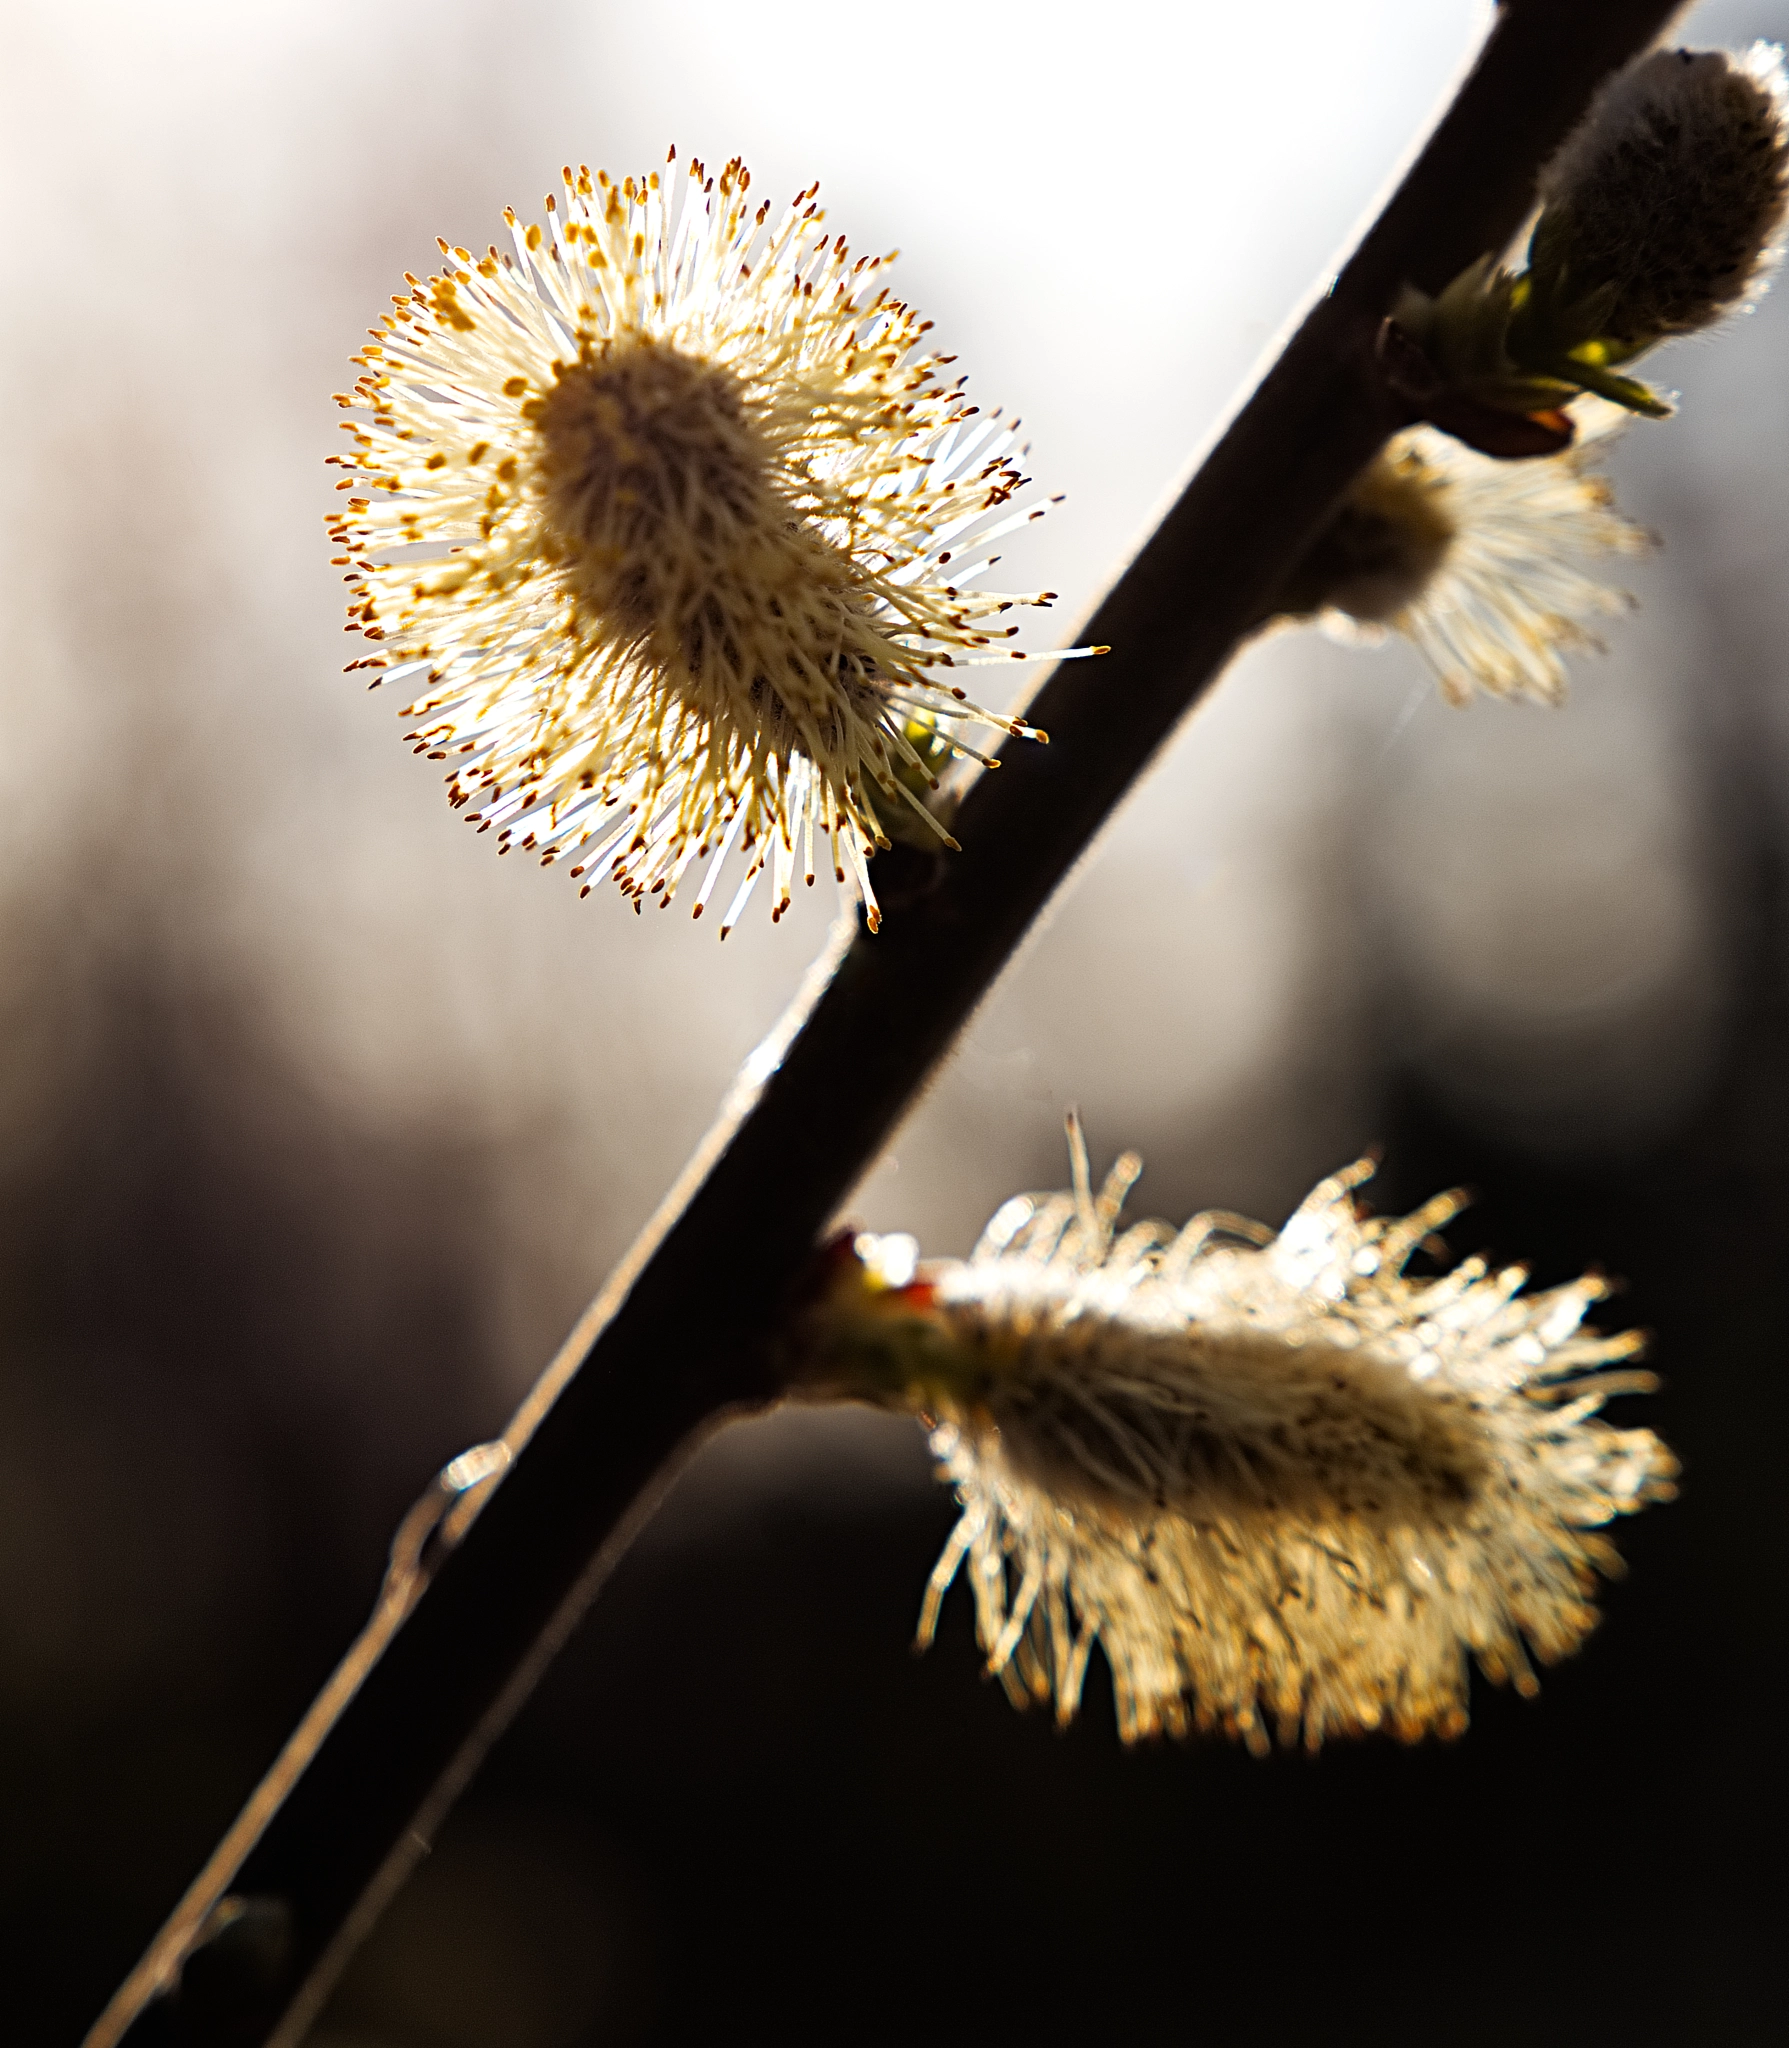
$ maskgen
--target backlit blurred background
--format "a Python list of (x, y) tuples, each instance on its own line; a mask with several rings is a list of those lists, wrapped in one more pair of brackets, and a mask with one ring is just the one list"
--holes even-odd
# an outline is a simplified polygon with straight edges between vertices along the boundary
[[(812, 179), (855, 247), (903, 249), (899, 278), (988, 402), (1024, 415), (1038, 478), (1068, 502), (1008, 552), (1014, 586), (1057, 588), (1064, 639), (1395, 169), (1485, 28), (1484, 0), (853, 6), (716, 0), (162, 0), (0, 5), (8, 282), (0, 315), (0, 691), (0, 1931), (8, 2042), (73, 2042), (179, 1894), (366, 1612), (394, 1521), (446, 1456), (495, 1430), (658, 1199), (823, 937), (831, 892), (729, 939), (493, 854), (453, 819), (384, 696), (358, 687), (322, 530), (348, 354), (437, 235), (480, 247), (579, 158), (618, 172), (739, 152), (775, 199)], [(1001, 1198), (1064, 1179), (1063, 1109), (1080, 1104), (1098, 1157), (1138, 1145), (1149, 1213), (1224, 1204), (1277, 1220), (1322, 1172), (1382, 1141), (1387, 1205), (1465, 1179), (1480, 1196), (1453, 1241), (1532, 1257), (1543, 1282), (1598, 1264), (1630, 1280), (1610, 1319), (1653, 1327), (1667, 1393), (1640, 1405), (1685, 1455), (1685, 1498), (1623, 1534), (1634, 1568), (1601, 1635), (1528, 1706), (1481, 1687), (1464, 1743), (1410, 1754), (1379, 1743), (1257, 1765), (1217, 1745), (1122, 1753), (1104, 1687), (1063, 1738), (982, 1683), (962, 1599), (923, 1663), (908, 1654), (922, 1582), (953, 1515), (913, 1429), (860, 1415), (774, 1417), (727, 1431), (687, 1475), (341, 1989), (319, 2048), (563, 2048), (752, 2033), (828, 2041), (1080, 2033), (1374, 2044), (1767, 2039), (1780, 2004), (1766, 1896), (1745, 1864), (1770, 1846), (1779, 1591), (1789, 907), (1789, 299), (1655, 362), (1682, 416), (1631, 431), (1611, 459), (1624, 507), (1665, 539), (1605, 657), (1576, 662), (1569, 708), (1445, 707), (1415, 659), (1288, 636), (1248, 652), (1139, 788), (856, 1197), (855, 1216), (961, 1252)], [(1789, 35), (1785, 0), (1710, 0), (1683, 29), (1704, 44)]]

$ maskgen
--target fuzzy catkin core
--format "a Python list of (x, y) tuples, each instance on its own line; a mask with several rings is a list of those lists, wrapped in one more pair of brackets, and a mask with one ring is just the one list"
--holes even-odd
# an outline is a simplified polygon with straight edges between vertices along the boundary
[[(1491, 1473), (1487, 1450), (1470, 1405), (1444, 1388), (1422, 1388), (1398, 1362), (1372, 1351), (1227, 1329), (1205, 1337), (1195, 1328), (1156, 1332), (1089, 1315), (1021, 1340), (1006, 1369), (990, 1383), (984, 1404), (1014, 1470), (1064, 1503), (1119, 1510), (1150, 1506), (1249, 1525), (1252, 1516), (1346, 1517), (1374, 1527), (1447, 1522), (1468, 1510)], [(949, 1312), (972, 1349), (980, 1316), (963, 1303)]]
[(1333, 608), (1364, 624), (1381, 625), (1394, 619), (1417, 602), (1445, 561), (1457, 533), (1435, 474), (1420, 462), (1395, 457), (1376, 461), (1357, 482), (1297, 568), (1277, 608), (1295, 614)]
[(528, 408), (540, 441), (536, 466), (544, 523), (559, 564), (586, 618), (650, 629), (698, 559), (722, 559), (731, 541), (769, 516), (771, 451), (747, 418), (740, 381), (731, 372), (644, 336), (627, 336), (558, 371), (552, 390)]
[[(572, 596), (580, 641), (632, 657), (663, 678), (686, 711), (706, 719), (722, 706), (738, 730), (777, 756), (834, 739), (847, 702), (872, 730), (879, 718), (877, 628), (845, 555), (814, 532), (796, 501), (802, 479), (742, 378), (651, 335), (624, 334), (555, 371), (554, 388), (529, 411), (538, 436), (536, 476), (548, 549)], [(863, 784), (844, 777), (844, 792), (861, 804)], [(874, 736), (869, 749), (880, 764), (887, 751)]]

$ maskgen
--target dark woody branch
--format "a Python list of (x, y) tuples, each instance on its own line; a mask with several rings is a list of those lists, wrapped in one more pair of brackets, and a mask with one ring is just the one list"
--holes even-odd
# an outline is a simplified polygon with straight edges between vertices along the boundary
[(298, 2042), (348, 1959), (665, 1488), (681, 1453), (719, 1416), (772, 1397), (762, 1342), (828, 1224), (1051, 895), (1155, 753), (1263, 615), (1353, 479), (1408, 413), (1385, 389), (1374, 341), (1403, 286), (1435, 294), (1480, 254), (1504, 248), (1530, 209), (1536, 175), (1607, 74), (1654, 40), (1676, 9), (1670, 0), (1510, 0), (1461, 90), (1378, 220), (1079, 636), (1114, 648), (1103, 661), (1059, 666), (1030, 706), (1052, 744), (1012, 743), (967, 794), (953, 829), (964, 850), (941, 861), (897, 847), (876, 864), (886, 916), (879, 937), (842, 929), (661, 1209), (525, 1404), (475, 1485), (443, 1484), (405, 1525), (402, 1553), (371, 1622), (195, 1885), (88, 2038), (90, 2044)]

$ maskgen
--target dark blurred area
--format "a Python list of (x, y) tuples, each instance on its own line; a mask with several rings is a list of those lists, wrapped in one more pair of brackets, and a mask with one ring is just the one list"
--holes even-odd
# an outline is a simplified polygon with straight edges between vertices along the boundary
[[(1789, 1216), (1781, 852), (1730, 843), (1742, 970), (1713, 1085), (1685, 1125), (1645, 1152), (1544, 1165), (1446, 1110), (1386, 1052), (1387, 1201), (1465, 1177), (1480, 1198), (1460, 1236), (1533, 1255), (1543, 1284), (1599, 1262), (1632, 1277), (1618, 1314), (1655, 1330), (1670, 1390), (1649, 1404), (1686, 1461), (1684, 1500), (1621, 1532), (1633, 1579), (1610, 1591), (1606, 1629), (1528, 1705), (1481, 1686), (1470, 1735), (1450, 1749), (1367, 1744), (1257, 1764), (1215, 1742), (1123, 1752), (1103, 1684), (1070, 1734), (1015, 1715), (980, 1675), (961, 1600), (928, 1659), (908, 1651), (921, 1580), (951, 1521), (913, 1432), (870, 1417), (792, 1416), (729, 1431), (685, 1477), (353, 1970), (317, 2039), (347, 2048), (527, 2048), (696, 2038), (756, 2025), (789, 2039), (891, 2039), (980, 2026), (1058, 2040), (1089, 2027), (1238, 2031), (1272, 2043), (1775, 2039), (1780, 1983), (1775, 1867), (1782, 1385), (1777, 1272)], [(482, 1159), (447, 1149), (356, 1147), (320, 1126), (235, 1014), (164, 987), (142, 959), (113, 964), (75, 1118), (8, 1191), (6, 1447), (3, 1907), (17, 2041), (73, 2041), (185, 1882), (363, 1615), (392, 1522), (441, 1458), (502, 1420), (475, 1374)]]
[[(1775, 2040), (1783, 2001), (1779, 1891), (1784, 1248), (1789, 1228), (1789, 296), (1669, 361), (1685, 413), (1616, 450), (1622, 503), (1666, 540), (1607, 662), (1576, 662), (1569, 708), (1446, 710), (1403, 650), (1373, 660), (1294, 638), (1251, 652), (1152, 773), (858, 1197), (862, 1220), (959, 1252), (1003, 1195), (1063, 1179), (1062, 1107), (1080, 1102), (1099, 1154), (1144, 1151), (1143, 1213), (1235, 1205), (1278, 1219), (1320, 1174), (1377, 1140), (1387, 1209), (1463, 1181), (1477, 1197), (1451, 1242), (1531, 1261), (1541, 1286), (1598, 1267), (1626, 1281), (1600, 1319), (1650, 1329), (1665, 1391), (1617, 1413), (1659, 1427), (1684, 1461), (1683, 1498), (1615, 1532), (1631, 1566), (1590, 1645), (1528, 1704), (1479, 1684), (1470, 1733), (1452, 1747), (1365, 1743), (1257, 1763), (1217, 1742), (1122, 1750), (1102, 1675), (1071, 1732), (1014, 1713), (981, 1674), (961, 1591), (929, 1656), (910, 1652), (923, 1582), (953, 1519), (915, 1428), (858, 1412), (780, 1414), (727, 1428), (690, 1466), (339, 1989), (316, 2048), (591, 2048), (762, 2032), (790, 2041), (1133, 2035), (1362, 2045)], [(220, 213), (203, 248), (271, 292), (208, 396), (180, 377), (178, 313), (123, 293), (65, 342), (10, 357), (23, 452), (5, 485), (11, 755), (0, 955), (0, 1936), (7, 2044), (73, 2044), (179, 1896), (368, 1612), (395, 1523), (447, 1457), (495, 1431), (643, 1218), (819, 941), (824, 905), (728, 944), (497, 866), (338, 677), (336, 595), (318, 570), (312, 466), (334, 427), (320, 394), (422, 233), (521, 198), (546, 126), (475, 7), (437, 10), (414, 58), (446, 122), (329, 165), (281, 131), (251, 193), (266, 247)], [(1446, 69), (1394, 70), (1433, 8), (1362, 4), (1381, 96), (1329, 192), (1262, 181), (1249, 204), (1295, 228), (1252, 268), (1212, 225), (1211, 262), (1251, 278), (1195, 329), (1106, 315), (1188, 411), (1113, 424), (1098, 392), (1026, 389), (1028, 328), (991, 322), (975, 367), (1085, 467), (1096, 512), (1035, 575), (1083, 597), (1243, 363), (1405, 143)], [(538, 5), (525, 20), (610, 109), (642, 73), (594, 61), (578, 9)], [(224, 59), (201, 79), (195, 163), (262, 119)], [(28, 7), (6, 26), (76, 76), (125, 16), (98, 8), (70, 38)], [(1012, 296), (946, 246), (926, 292), (960, 328)], [(1789, 32), (1784, 9), (1720, 4), (1689, 25), (1705, 40)], [(346, 253), (273, 231), (335, 207), (360, 194)], [(822, 20), (799, 7), (740, 11), (739, 47)], [(293, 12), (292, 105), (333, 76)], [(869, 204), (890, 182), (873, 137), (836, 150)], [(959, 203), (916, 154), (909, 199), (933, 220)], [(1077, 93), (1078, 50), (1064, 42), (1024, 86)], [(179, 213), (179, 139), (145, 234)], [(213, 448), (201, 461), (176, 430), (204, 402)], [(354, 79), (345, 102), (370, 134), (379, 94)], [(367, 10), (375, 42), (423, 13)]]

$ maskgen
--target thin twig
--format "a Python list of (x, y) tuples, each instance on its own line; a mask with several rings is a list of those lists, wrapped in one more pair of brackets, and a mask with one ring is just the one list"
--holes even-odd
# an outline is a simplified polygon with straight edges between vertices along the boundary
[(1675, 9), (1667, 0), (1522, 0), (1506, 7), (1454, 103), (1371, 230), (1084, 630), (1116, 651), (1100, 663), (1059, 666), (1031, 706), (1053, 744), (1012, 743), (966, 796), (955, 829), (964, 850), (941, 865), (897, 849), (878, 861), (882, 935), (838, 933), (777, 1032), (755, 1057), (698, 1155), (508, 1429), (509, 1469), (448, 1513), (432, 1584), (421, 1567), (390, 1584), (366, 1630), (193, 1888), (88, 2037), (88, 2044), (299, 2042), (342, 1968), (667, 1485), (677, 1459), (718, 1417), (768, 1397), (758, 1347), (822, 1231), (1053, 892), (1151, 757), (1232, 656), (1347, 486), (1397, 423), (1373, 369), (1373, 337), (1403, 283), (1436, 291), (1478, 254), (1505, 246), (1529, 209), (1536, 170), (1579, 116), (1599, 79), (1657, 36)]

